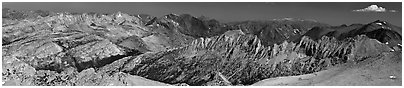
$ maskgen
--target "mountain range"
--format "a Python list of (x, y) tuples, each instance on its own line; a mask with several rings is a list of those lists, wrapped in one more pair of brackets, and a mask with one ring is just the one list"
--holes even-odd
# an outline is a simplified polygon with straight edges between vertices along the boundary
[(200, 86), (205, 85), (209, 86), (220, 85), (251, 85), (265, 79), (271, 78), (309, 74), (326, 70), (335, 66), (347, 63), (359, 63), (369, 58), (375, 58), (387, 52), (401, 52), (401, 28), (384, 21), (379, 20), (365, 24), (358, 24), (334, 26), (311, 20), (290, 18), (261, 21), (245, 21), (224, 23), (205, 17), (195, 17), (188, 14), (170, 14), (160, 17), (156, 17), (145, 14), (128, 14), (120, 12), (111, 14), (89, 13), (59, 13), (39, 10), (35, 11), (19, 11), (3, 8), (2, 38), (3, 80), (5, 85), (73, 85), (77, 86), (84, 85), (143, 85), (138, 82), (153, 83), (149, 85), (185, 85)]

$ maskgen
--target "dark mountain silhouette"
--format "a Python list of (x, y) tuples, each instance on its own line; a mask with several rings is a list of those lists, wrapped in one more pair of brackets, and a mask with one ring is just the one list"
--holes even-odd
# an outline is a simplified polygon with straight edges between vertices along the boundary
[(390, 47), (396, 46), (400, 44), (401, 46), (401, 28), (398, 27), (390, 24), (387, 22), (378, 20), (364, 25), (360, 24), (356, 24), (348, 26), (327, 27), (315, 27), (306, 33), (304, 36), (308, 36), (313, 39), (318, 39), (324, 36), (334, 37), (338, 39), (338, 40), (342, 40), (348, 38), (354, 37), (360, 35), (365, 35), (369, 37), (369, 38), (376, 39), (381, 42), (383, 43), (387, 43)]

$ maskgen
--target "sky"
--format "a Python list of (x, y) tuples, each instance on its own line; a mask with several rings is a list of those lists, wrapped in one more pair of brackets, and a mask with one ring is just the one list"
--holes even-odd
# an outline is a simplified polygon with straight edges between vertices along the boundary
[(202, 16), (202, 15), (207, 17), (216, 19), (222, 22), (242, 21), (249, 20), (266, 20), (286, 18), (288, 17), (314, 20), (336, 26), (336, 25), (359, 23), (364, 24), (379, 20), (387, 21), (388, 22), (401, 27), (402, 21), (402, 8), (401, 2), (320, 2), (248, 2), (2, 2), (2, 7), (18, 10), (44, 10), (57, 12), (61, 12), (65, 11), (70, 12), (88, 12), (111, 13), (120, 11), (125, 13), (134, 14), (147, 14), (158, 17), (172, 13), (179, 14), (190, 14), (197, 17)]

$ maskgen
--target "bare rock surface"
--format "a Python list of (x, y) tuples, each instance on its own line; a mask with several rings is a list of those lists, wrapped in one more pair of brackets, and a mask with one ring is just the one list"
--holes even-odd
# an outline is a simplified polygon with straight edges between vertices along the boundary
[[(16, 85), (45, 86), (125, 86), (144, 85), (149, 86), (153, 85), (160, 86), (174, 85), (181, 86), (211, 86), (218, 85), (222, 86), (235, 85), (398, 85), (401, 81), (401, 50), (401, 34), (394, 32), (398, 28), (384, 22), (384, 25), (376, 26), (383, 21), (378, 21), (364, 25), (341, 26), (342, 31), (330, 30), (335, 27), (313, 21), (307, 21), (299, 19), (290, 19), (266, 21), (248, 21), (223, 24), (213, 19), (208, 19), (204, 17), (194, 17), (188, 14), (171, 14), (160, 17), (154, 17), (142, 14), (132, 15), (120, 12), (110, 14), (84, 13), (57, 13), (42, 11), (27, 12), (11, 11), (5, 8), (2, 27), (2, 75), (3, 85), (11, 86)], [(347, 78), (351, 81), (342, 81)]]
[(366, 60), (362, 62), (356, 63), (348, 63), (333, 67), (330, 69), (310, 74), (294, 76), (271, 78), (263, 80), (252, 85), (253, 86), (286, 86), (284, 85), (291, 86), (307, 86), (311, 85), (326, 86), (377, 86), (375, 85), (382, 86), (401, 86), (402, 78), (401, 73), (402, 75), (401, 67), (402, 69), (401, 53), (397, 52), (388, 52), (381, 55), (377, 57), (373, 57)]

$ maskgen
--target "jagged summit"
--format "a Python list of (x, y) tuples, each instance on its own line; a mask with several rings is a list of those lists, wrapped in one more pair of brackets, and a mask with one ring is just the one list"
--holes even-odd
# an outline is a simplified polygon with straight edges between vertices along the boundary
[(145, 14), (132, 15), (120, 12), (111, 14), (83, 13), (64, 13), (56, 14), (51, 12), (37, 11), (20, 12), (7, 10), (3, 10), (2, 46), (3, 74), (4, 85), (74, 85), (78, 86), (121, 85), (135, 85), (151, 83), (158, 85), (250, 85), (268, 78), (303, 75), (326, 70), (333, 67), (347, 63), (364, 61), (368, 58), (375, 58), (386, 53), (401, 53), (401, 35), (394, 30), (402, 29), (383, 21), (376, 21), (371, 23), (345, 26), (331, 26), (327, 24), (311, 21), (246, 21), (230, 23), (221, 23), (217, 20), (197, 17), (187, 14), (169, 14), (162, 17), (156, 17)]
[(386, 25), (388, 23), (385, 21), (377, 20), (371, 23), (375, 23), (379, 25)]
[(390, 24), (387, 22), (378, 20), (367, 24), (361, 24), (346, 26), (326, 27), (315, 27), (313, 28), (305, 34), (303, 35), (311, 37), (313, 39), (318, 39), (324, 36), (334, 37), (340, 40), (342, 40), (360, 35), (365, 35), (369, 37), (369, 38), (376, 39), (381, 42), (384, 43), (389, 42), (389, 46), (393, 47), (399, 44), (401, 44), (401, 34), (399, 30), (401, 30), (402, 29), (398, 27)]
[(368, 23), (374, 26), (378, 25), (379, 27), (378, 26), (379, 30), (381, 28), (391, 30), (397, 32), (401, 35), (402, 33), (401, 34), (402, 30), (401, 27), (396, 26), (386, 21), (377, 20), (371, 23)]
[(267, 46), (268, 45), (279, 44), (283, 42), (285, 40), (289, 41), (293, 41), (300, 37), (312, 28), (314, 27), (318, 27), (329, 26), (328, 24), (321, 23), (309, 21), (244, 21), (242, 22), (236, 22), (231, 24), (231, 26), (235, 28), (233, 29), (238, 29), (243, 31), (244, 33), (257, 35), (263, 42), (262, 43)]

